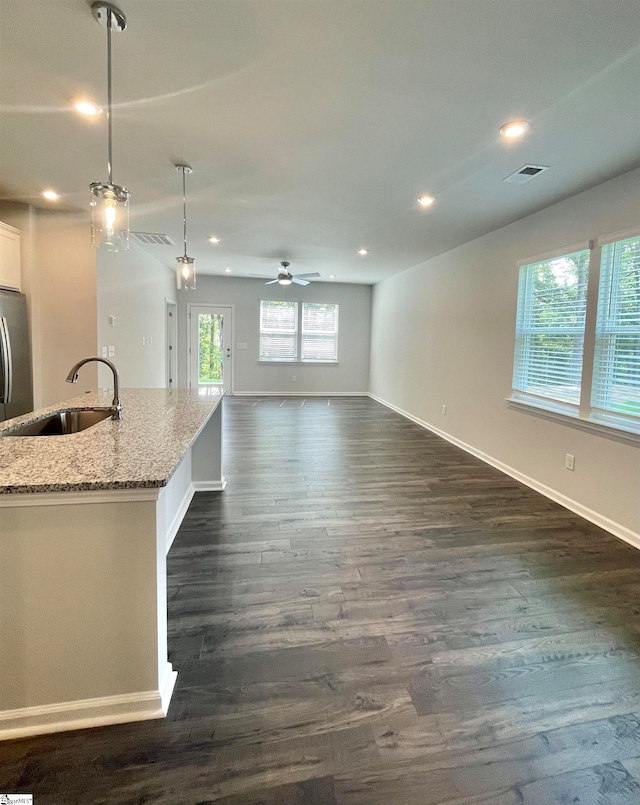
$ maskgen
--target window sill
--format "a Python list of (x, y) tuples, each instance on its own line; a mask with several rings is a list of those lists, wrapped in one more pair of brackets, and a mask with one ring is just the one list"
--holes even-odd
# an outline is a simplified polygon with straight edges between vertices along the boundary
[(338, 365), (340, 361), (313, 361), (309, 360), (301, 361), (297, 360), (275, 359), (259, 359), (257, 363), (266, 365), (273, 364), (302, 365)]
[(563, 410), (562, 404), (554, 404), (551, 400), (548, 407), (542, 402), (526, 400), (521, 397), (507, 397), (506, 399), (510, 408), (534, 415), (582, 430), (629, 444), (640, 445), (640, 424), (636, 431), (631, 423), (629, 428), (626, 424), (608, 423), (591, 419), (580, 418), (577, 413), (569, 412), (569, 406)]

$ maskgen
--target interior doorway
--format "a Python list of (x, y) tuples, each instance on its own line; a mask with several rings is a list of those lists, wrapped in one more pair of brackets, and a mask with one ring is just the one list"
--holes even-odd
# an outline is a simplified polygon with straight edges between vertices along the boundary
[(200, 394), (217, 393), (223, 390), (225, 394), (233, 395), (233, 306), (195, 305), (188, 305), (189, 331), (189, 349), (188, 353), (189, 377), (189, 388), (198, 388)]
[(166, 388), (178, 388), (177, 344), (177, 302), (166, 299), (165, 325), (166, 341)]

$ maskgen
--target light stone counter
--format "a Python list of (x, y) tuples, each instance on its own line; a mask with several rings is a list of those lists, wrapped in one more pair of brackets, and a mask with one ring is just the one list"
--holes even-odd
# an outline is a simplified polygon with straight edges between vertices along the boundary
[[(123, 420), (106, 420), (78, 433), (66, 435), (17, 437), (3, 436), (0, 440), (0, 494), (147, 488), (162, 487), (166, 485), (189, 447), (221, 400), (221, 395), (203, 396), (192, 390), (180, 389), (122, 389)], [(33, 422), (63, 408), (109, 407), (113, 394), (100, 392), (82, 395), (50, 407), (1, 423), (0, 434), (19, 424)]]
[[(222, 492), (226, 486), (222, 471), (222, 395), (204, 396), (186, 390), (126, 389), (122, 392), (123, 420), (105, 420), (82, 432), (60, 436), (0, 436), (0, 527), (0, 739), (166, 716), (177, 674), (167, 657), (166, 556), (195, 491)], [(109, 407), (112, 395), (88, 394), (0, 425), (0, 431), (41, 418), (62, 408)]]

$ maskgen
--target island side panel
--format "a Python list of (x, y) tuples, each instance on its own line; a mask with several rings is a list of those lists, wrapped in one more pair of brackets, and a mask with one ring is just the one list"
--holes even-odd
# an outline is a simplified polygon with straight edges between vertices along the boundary
[(221, 400), (191, 447), (192, 480), (195, 491), (221, 491), (225, 489), (226, 483), (223, 473), (222, 463), (223, 459), (222, 440), (223, 405)]
[[(162, 716), (163, 691), (169, 684), (170, 668), (166, 660), (166, 580), (164, 516), (152, 491), (147, 500), (126, 500), (126, 492), (115, 494), (113, 502), (83, 503), (79, 492), (64, 505), (16, 505), (4, 500), (0, 515), (0, 732), (24, 724), (34, 732), (48, 731), (47, 722), (62, 730), (62, 723), (86, 717), (94, 724)], [(85, 700), (95, 700), (90, 707)]]

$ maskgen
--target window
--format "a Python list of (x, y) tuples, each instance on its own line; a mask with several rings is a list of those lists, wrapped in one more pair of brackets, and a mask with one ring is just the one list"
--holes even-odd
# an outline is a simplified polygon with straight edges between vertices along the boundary
[(606, 420), (610, 417), (621, 418), (640, 417), (640, 236), (605, 244), (602, 248), (592, 392), (591, 402), (594, 416)]
[[(521, 265), (519, 278), (512, 404), (544, 409), (548, 417), (570, 416), (585, 428), (603, 432), (613, 429), (626, 432), (628, 440), (640, 441), (640, 233), (636, 230), (601, 240), (597, 246)], [(589, 267), (595, 274), (589, 283)]]
[(338, 313), (338, 305), (334, 304), (308, 303), (302, 303), (302, 340), (301, 355), (303, 361), (314, 361), (318, 362), (337, 361)]
[(260, 301), (260, 350), (259, 357), (261, 361), (285, 362), (336, 363), (338, 358), (338, 305), (322, 303), (303, 303), (284, 301)]
[(589, 260), (589, 249), (526, 265), (520, 267), (513, 383), (514, 390), (530, 395), (578, 407), (580, 403)]
[(298, 303), (285, 301), (260, 301), (260, 359), (276, 361), (296, 361), (298, 352)]

